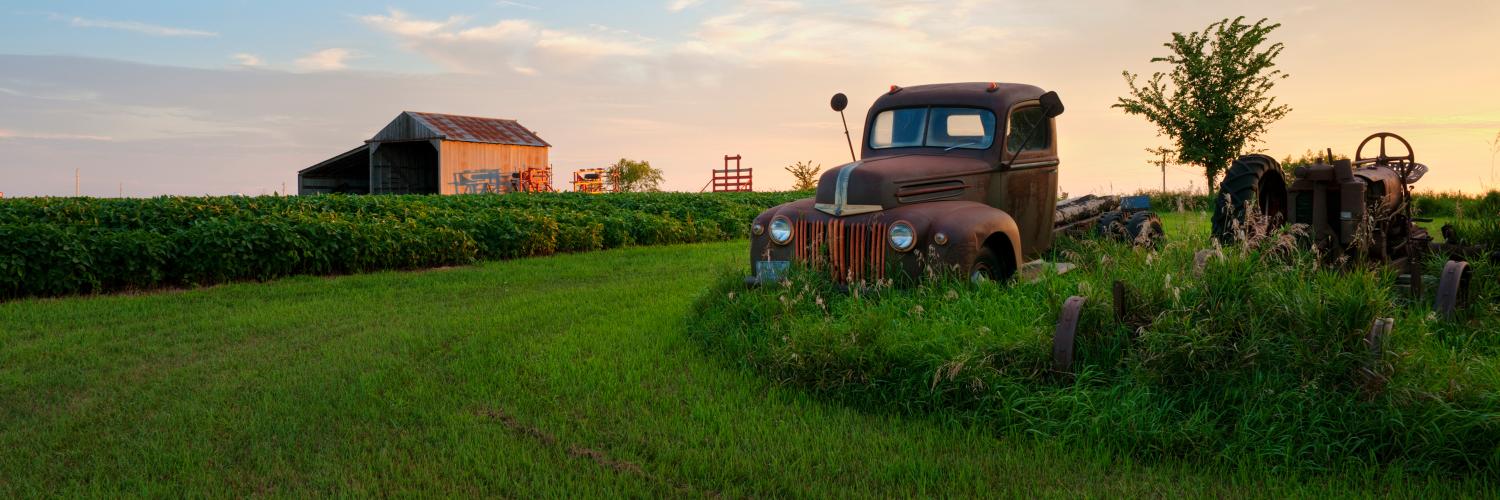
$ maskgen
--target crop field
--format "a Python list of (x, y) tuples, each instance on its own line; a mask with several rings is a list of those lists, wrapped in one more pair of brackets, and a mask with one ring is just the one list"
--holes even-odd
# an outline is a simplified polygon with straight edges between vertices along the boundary
[(204, 285), (245, 280), (264, 280), (299, 274), (342, 274), (391, 269), (414, 269), (467, 264), (472, 262), (630, 246), (715, 241), (743, 237), (747, 220), (769, 206), (798, 197), (799, 193), (736, 193), (710, 196), (664, 193), (616, 194), (601, 196), (572, 193), (522, 194), (511, 196), (461, 196), (167, 197), (146, 199), (41, 198), (0, 200), (0, 299), (24, 296), (50, 296)]
[[(14, 300), (0, 304), (0, 450), (0, 496), (234, 495), (753, 496), (1031, 495), (1152, 496), (1487, 496), (1496, 487), (1498, 282), (1493, 267), (1479, 268), (1476, 307), (1448, 325), (1397, 296), (1388, 271), (1310, 269), (1305, 254), (1279, 250), (1270, 238), (1244, 251), (1229, 249), (1198, 277), (1190, 271), (1191, 250), (1208, 244), (1206, 215), (1167, 214), (1168, 245), (1155, 252), (1090, 242), (1065, 242), (1057, 255), (1081, 264), (1073, 273), (1003, 288), (954, 283), (858, 296), (832, 294), (805, 280), (751, 291), (730, 284), (745, 271), (745, 241), (631, 247), (429, 270), (292, 278), (142, 294)], [(1089, 296), (1077, 378), (1055, 378), (1039, 368), (1060, 299), (1076, 293)], [(1377, 369), (1385, 388), (1365, 393), (1355, 338), (1375, 315), (1397, 318), (1391, 349)], [(1129, 282), (1141, 298), (1134, 338), (1108, 314), (1108, 282)], [(1270, 260), (1275, 272), (1250, 272), (1249, 266)]]

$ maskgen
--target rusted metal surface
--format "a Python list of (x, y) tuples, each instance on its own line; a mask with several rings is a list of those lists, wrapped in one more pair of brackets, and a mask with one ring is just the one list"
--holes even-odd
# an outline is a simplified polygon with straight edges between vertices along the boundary
[(885, 236), (888, 225), (880, 222), (866, 223), (853, 223), (843, 220), (816, 221), (803, 219), (793, 222), (795, 237), (790, 244), (796, 261), (805, 263), (815, 269), (829, 273), (830, 278), (839, 283), (869, 283), (886, 279), (886, 255), (894, 251), (887, 246)]
[[(1331, 256), (1349, 253), (1358, 258), (1393, 264), (1413, 256), (1417, 248), (1407, 244), (1409, 240), (1427, 238), (1425, 232), (1413, 224), (1410, 188), (1427, 170), (1426, 166), (1416, 162), (1414, 151), (1404, 138), (1388, 132), (1380, 132), (1367, 137), (1360, 143), (1354, 160), (1328, 160), (1296, 168), (1293, 173), (1294, 180), (1286, 188), (1285, 207), (1260, 207), (1263, 213), (1286, 213), (1286, 220), (1281, 222), (1308, 224), (1314, 237)], [(1393, 154), (1386, 148), (1389, 140), (1400, 142), (1406, 149), (1405, 154)], [(1379, 147), (1376, 156), (1365, 156), (1365, 148), (1373, 141), (1379, 140)], [(1280, 175), (1278, 170), (1267, 175)]]
[(1054, 334), (1052, 351), (1053, 357), (1053, 371), (1060, 373), (1071, 373), (1074, 360), (1076, 340), (1076, 332), (1082, 309), (1087, 299), (1081, 296), (1072, 296), (1065, 301), (1062, 307)]
[(1364, 342), (1369, 351), (1367, 364), (1360, 369), (1364, 379), (1366, 395), (1371, 396), (1383, 389), (1388, 381), (1386, 366), (1384, 358), (1385, 347), (1392, 333), (1394, 325), (1394, 318), (1376, 318)]
[(551, 147), (548, 143), (515, 120), (408, 111), (404, 113), (430, 130), (430, 135), (411, 130), (407, 137), (395, 137), (388, 139), (381, 139), (381, 135), (377, 135), (372, 141), (438, 138), (454, 141), (545, 147)]
[(1468, 301), (1468, 295), (1469, 281), (1472, 274), (1467, 262), (1450, 260), (1445, 265), (1440, 278), (1434, 302), (1434, 308), (1438, 315), (1445, 319), (1452, 319), (1458, 310), (1466, 306)]
[[(910, 277), (921, 271), (914, 254), (923, 253), (926, 266), (965, 272), (974, 266), (982, 248), (989, 247), (1012, 273), (1050, 247), (1054, 234), (1052, 221), (1056, 210), (1058, 162), (1054, 119), (1039, 123), (1040, 139), (1014, 157), (1007, 155), (1008, 123), (1013, 113), (1052, 109), (1060, 112), (1061, 106), (1042, 108), (1044, 90), (1030, 85), (986, 82), (912, 86), (882, 95), (870, 108), (866, 121), (867, 134), (874, 129), (873, 122), (881, 111), (900, 108), (931, 107), (980, 108), (994, 113), (991, 145), (986, 149), (949, 148), (924, 146), (872, 148), (868, 136), (863, 139), (861, 159), (829, 170), (822, 175), (814, 198), (772, 208), (753, 221), (765, 225), (776, 215), (817, 226), (837, 219), (846, 224), (890, 224), (901, 219), (913, 224), (917, 251), (898, 255), (886, 252), (890, 264)], [(805, 260), (801, 252), (784, 251), (764, 237), (752, 238), (751, 260)], [(873, 248), (887, 247), (885, 234), (860, 234), (855, 245), (869, 255)], [(938, 233), (944, 234), (946, 243), (936, 243)]]

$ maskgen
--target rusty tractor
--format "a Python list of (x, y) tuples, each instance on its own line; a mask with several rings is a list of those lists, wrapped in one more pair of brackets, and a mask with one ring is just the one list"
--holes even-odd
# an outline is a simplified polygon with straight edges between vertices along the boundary
[[(1435, 245), (1428, 231), (1415, 224), (1432, 220), (1414, 217), (1411, 188), (1429, 169), (1417, 161), (1409, 141), (1393, 133), (1381, 132), (1367, 137), (1359, 145), (1354, 159), (1334, 159), (1331, 152), (1315, 164), (1295, 168), (1289, 184), (1281, 166), (1273, 157), (1257, 154), (1242, 156), (1234, 161), (1221, 184), (1212, 220), (1213, 233), (1222, 243), (1231, 244), (1243, 236), (1247, 226), (1258, 223), (1273, 227), (1289, 224), (1305, 226), (1305, 241), (1330, 258), (1390, 265), (1402, 270), (1401, 281), (1408, 286), (1413, 297), (1423, 296), (1422, 261), (1436, 249), (1453, 258), (1443, 267), (1433, 305), (1442, 316), (1449, 316), (1467, 303), (1470, 275), (1466, 258), (1477, 250), (1454, 245)], [(1378, 149), (1366, 157), (1366, 148), (1378, 140)], [(1393, 152), (1387, 147), (1398, 142), (1405, 151)]]
[[(814, 197), (769, 208), (751, 223), (751, 285), (778, 280), (795, 262), (826, 270), (834, 280), (846, 284), (917, 279), (937, 269), (977, 280), (1006, 281), (1051, 247), (1056, 233), (1086, 231), (1151, 240), (1161, 234), (1161, 223), (1140, 198), (1124, 204), (1114, 197), (1087, 197), (1058, 202), (1058, 157), (1054, 119), (1065, 110), (1057, 94), (1031, 85), (1008, 83), (956, 83), (889, 88), (868, 110), (860, 158), (823, 173)], [(835, 95), (830, 106), (841, 114), (849, 102), (843, 94)]]

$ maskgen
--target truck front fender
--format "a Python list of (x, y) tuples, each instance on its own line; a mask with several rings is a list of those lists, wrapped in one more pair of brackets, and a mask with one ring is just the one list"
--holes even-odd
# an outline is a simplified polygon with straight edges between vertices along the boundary
[[(1023, 252), (1019, 227), (1014, 218), (1004, 211), (984, 204), (969, 202), (948, 202), (956, 206), (933, 218), (927, 239), (944, 263), (969, 265), (973, 263), (981, 248), (989, 245), (1000, 259), (1009, 259), (1014, 265), (1013, 270), (1021, 269)], [(937, 244), (937, 233), (945, 235), (947, 240), (946, 244)]]

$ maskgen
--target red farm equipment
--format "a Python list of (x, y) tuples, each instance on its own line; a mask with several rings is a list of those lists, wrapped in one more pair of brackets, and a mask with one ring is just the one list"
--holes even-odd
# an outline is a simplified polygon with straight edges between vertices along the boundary
[(511, 174), (511, 192), (551, 192), (554, 190), (551, 182), (551, 167), (545, 168), (527, 167)]
[(614, 191), (613, 187), (608, 178), (607, 170), (603, 168), (586, 168), (575, 171), (571, 182), (574, 192), (578, 192), (599, 194)]

